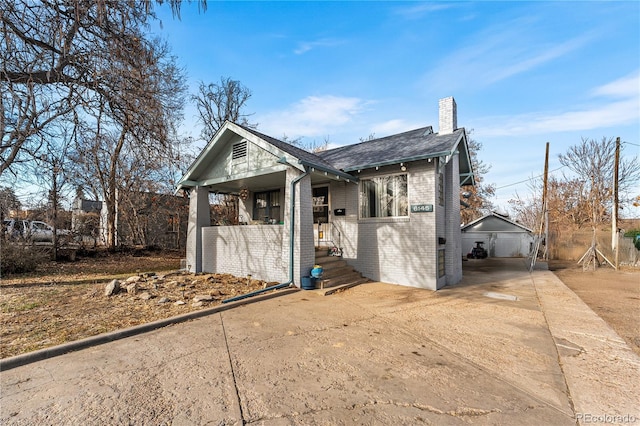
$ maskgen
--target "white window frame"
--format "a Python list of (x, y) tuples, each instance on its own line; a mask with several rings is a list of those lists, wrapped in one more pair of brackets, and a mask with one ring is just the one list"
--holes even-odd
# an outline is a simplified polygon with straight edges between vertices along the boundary
[[(327, 220), (322, 223), (327, 223), (331, 221), (331, 215), (330, 204), (331, 192), (329, 184), (324, 184), (320, 185), (314, 185), (312, 188), (312, 195), (314, 189), (321, 188), (327, 188), (327, 196), (323, 203), (319, 203), (317, 199), (312, 196), (312, 201), (314, 212), (315, 214), (317, 208), (321, 209), (325, 207), (327, 208)], [(315, 220), (314, 218), (314, 223), (316, 223)]]
[[(396, 173), (369, 177), (360, 179), (359, 190), (359, 218), (365, 220), (393, 219), (409, 217), (409, 177), (408, 173)], [(400, 181), (395, 179), (402, 176), (405, 176), (405, 194), (390, 195), (388, 190), (401, 192)], [(370, 215), (370, 191), (372, 188), (375, 192), (376, 202), (374, 215)], [(367, 190), (365, 188), (371, 182), (379, 184)], [(383, 180), (393, 179), (392, 188)], [(391, 199), (385, 203), (381, 198), (391, 195)], [(387, 215), (382, 215), (383, 212), (391, 210), (391, 214)], [(389, 207), (389, 203), (395, 204)]]

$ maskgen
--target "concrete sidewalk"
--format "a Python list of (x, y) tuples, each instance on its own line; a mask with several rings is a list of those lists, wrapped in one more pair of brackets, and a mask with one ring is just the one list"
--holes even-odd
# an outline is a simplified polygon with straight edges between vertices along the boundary
[(175, 425), (228, 424), (534, 424), (589, 424), (599, 420), (608, 423), (640, 424), (638, 405), (639, 357), (598, 317), (549, 271), (527, 272), (521, 260), (469, 262), (462, 284), (436, 292), (378, 283), (364, 285), (325, 297), (314, 291), (302, 291), (216, 313), (212, 315), (1, 372), (0, 419), (1, 424), (171, 424)]

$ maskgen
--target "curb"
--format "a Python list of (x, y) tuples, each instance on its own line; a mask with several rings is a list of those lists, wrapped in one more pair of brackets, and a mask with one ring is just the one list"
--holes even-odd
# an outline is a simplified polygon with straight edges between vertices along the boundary
[(159, 320), (123, 329), (105, 333), (79, 340), (14, 356), (0, 360), (0, 371), (4, 371), (61, 355), (114, 341), (148, 332), (171, 325), (180, 323), (225, 311), (244, 305), (270, 299), (300, 291), (298, 288), (286, 288), (269, 293), (225, 304), (218, 305), (214, 307), (191, 312), (173, 317)]

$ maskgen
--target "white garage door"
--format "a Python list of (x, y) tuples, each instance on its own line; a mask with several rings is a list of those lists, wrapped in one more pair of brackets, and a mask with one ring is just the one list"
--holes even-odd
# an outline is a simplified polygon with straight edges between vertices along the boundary
[(528, 253), (523, 253), (523, 238), (519, 235), (498, 234), (498, 237), (495, 246), (495, 257), (524, 257)]

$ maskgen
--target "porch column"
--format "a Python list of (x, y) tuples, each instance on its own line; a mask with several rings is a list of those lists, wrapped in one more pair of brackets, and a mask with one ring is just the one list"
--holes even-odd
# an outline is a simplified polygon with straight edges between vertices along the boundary
[[(294, 260), (293, 267), (293, 281), (296, 286), (301, 287), (301, 277), (308, 275), (315, 261), (315, 253), (313, 233), (313, 219), (312, 200), (311, 177), (308, 175), (297, 183), (295, 188), (294, 211), (294, 231), (293, 256)], [(290, 211), (291, 189), (291, 182), (303, 173), (298, 170), (291, 167), (287, 169), (286, 176), (285, 201), (286, 207), (284, 217), (283, 248), (282, 246), (283, 259), (286, 259), (287, 271), (289, 267), (290, 221), (292, 220)]]
[(210, 225), (209, 196), (208, 188), (196, 187), (190, 190), (189, 218), (187, 232), (186, 253), (187, 267), (189, 272), (202, 272), (202, 228)]

